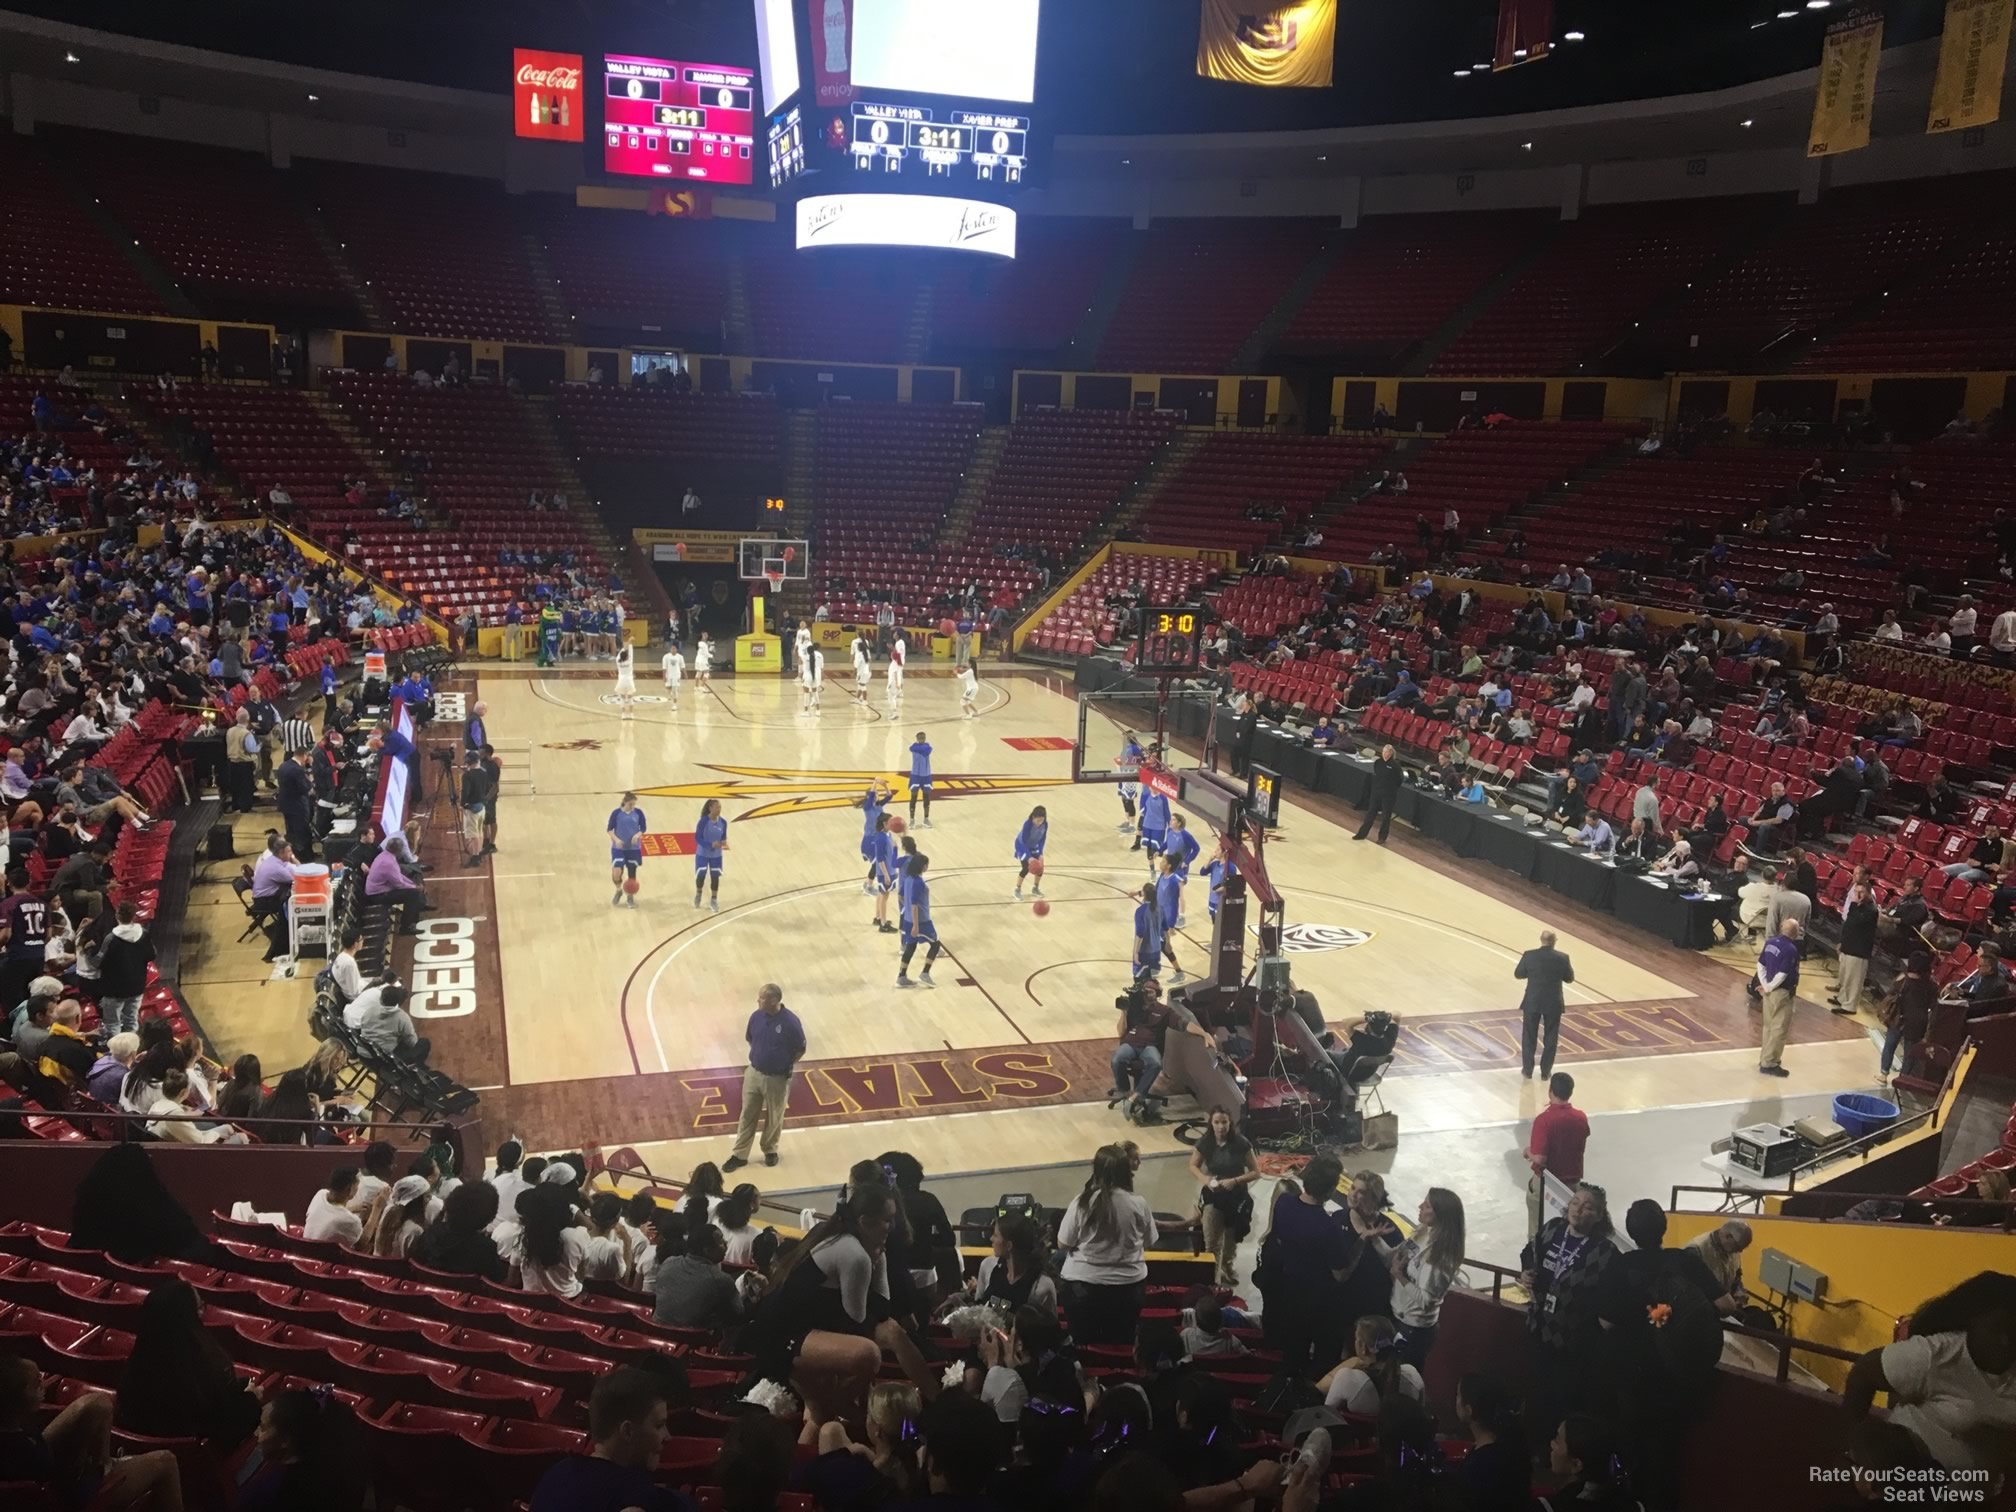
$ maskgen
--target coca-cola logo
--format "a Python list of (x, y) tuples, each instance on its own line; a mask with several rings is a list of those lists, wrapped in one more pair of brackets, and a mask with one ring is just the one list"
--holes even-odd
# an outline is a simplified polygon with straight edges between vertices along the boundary
[(542, 88), (566, 91), (574, 91), (580, 88), (581, 69), (577, 67), (564, 67), (542, 68), (527, 63), (519, 67), (516, 76), (516, 82), (520, 87)]

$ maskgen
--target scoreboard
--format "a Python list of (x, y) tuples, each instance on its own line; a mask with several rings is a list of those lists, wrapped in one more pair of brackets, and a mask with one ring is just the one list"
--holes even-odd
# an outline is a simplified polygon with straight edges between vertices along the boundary
[(1195, 673), (1201, 664), (1203, 639), (1206, 626), (1205, 612), (1194, 606), (1149, 606), (1142, 610), (1143, 620), (1135, 658), (1136, 672), (1153, 676), (1187, 676)]
[(940, 106), (854, 101), (846, 125), (846, 144), (857, 172), (1015, 186), (1020, 184), (1026, 171), (1031, 123), (1027, 116)]
[(604, 57), (604, 168), (611, 174), (735, 185), (751, 185), (755, 164), (755, 79), (749, 69), (622, 55)]

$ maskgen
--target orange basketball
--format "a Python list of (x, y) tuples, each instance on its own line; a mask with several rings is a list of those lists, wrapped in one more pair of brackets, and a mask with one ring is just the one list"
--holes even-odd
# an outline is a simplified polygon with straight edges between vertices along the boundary
[(640, 881), (634, 877), (628, 877), (623, 884), (623, 890), (626, 894), (635, 895), (640, 891)]
[(906, 827), (905, 821), (901, 816), (891, 815), (888, 819), (886, 828), (889, 832), (898, 834), (903, 833)]
[(1047, 900), (1039, 899), (1034, 902), (1032, 910), (1036, 917), (1047, 917), (1050, 911), (1051, 905)]
[(1039, 878), (1044, 874), (1044, 862), (1042, 857), (1036, 856), (1028, 859), (1027, 868), (1030, 875)]

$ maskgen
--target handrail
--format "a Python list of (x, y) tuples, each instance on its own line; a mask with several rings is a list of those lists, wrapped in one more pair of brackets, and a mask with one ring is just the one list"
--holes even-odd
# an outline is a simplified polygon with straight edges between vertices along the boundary
[[(202, 1122), (228, 1125), (256, 1134), (261, 1127), (340, 1134), (395, 1129), (411, 1136), (421, 1132), (440, 1131), (459, 1149), (459, 1130), (448, 1120), (426, 1122), (362, 1119), (333, 1122), (325, 1120), (278, 1119), (257, 1115), (235, 1117), (193, 1109), (175, 1114), (136, 1113), (114, 1108), (39, 1108), (18, 1110), (16, 1116), (27, 1118), (55, 1118), (77, 1125), (88, 1123), (148, 1124), (158, 1122)], [(337, 1145), (360, 1143), (353, 1139), (338, 1138)], [(108, 1140), (86, 1139), (93, 1143), (113, 1143)], [(282, 1141), (279, 1147), (295, 1147)]]
[[(1753, 1340), (1771, 1347), (1778, 1354), (1774, 1380), (1781, 1385), (1788, 1384), (1793, 1351), (1800, 1351), (1823, 1358), (1852, 1363), (1862, 1358), (1860, 1352), (1843, 1349), (1837, 1346), (1804, 1340), (1789, 1335), (1760, 1330), (1724, 1319), (1722, 1325), (1726, 1333)], [(1465, 1256), (1461, 1268), (1483, 1270), (1492, 1277), (1489, 1290), (1491, 1302), (1506, 1305), (1520, 1305), (1503, 1296), (1507, 1278), (1517, 1287), (1520, 1272), (1495, 1263)], [(1485, 1288), (1464, 1288), (1481, 1292)]]

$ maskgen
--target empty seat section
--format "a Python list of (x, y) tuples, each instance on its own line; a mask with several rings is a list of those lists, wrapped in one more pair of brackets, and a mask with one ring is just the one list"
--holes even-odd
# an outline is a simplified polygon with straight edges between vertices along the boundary
[(163, 303), (118, 245), (109, 238), (76, 201), (78, 187), (52, 163), (40, 143), (11, 131), (0, 132), (0, 222), (0, 301), (64, 309), (143, 314), (162, 313)]
[[(1250, 553), (1284, 532), (1291, 538), (1322, 502), (1389, 450), (1389, 442), (1358, 437), (1222, 431), (1207, 435), (1177, 473), (1161, 485), (1134, 523), (1142, 539), (1150, 542), (1235, 549)], [(1256, 506), (1269, 512), (1268, 519), (1254, 519), (1249, 514)]]
[(1318, 222), (1290, 220), (1255, 221), (1158, 221), (1143, 233), (1129, 280), (1097, 354), (1097, 366), (1106, 371), (1210, 373), (1224, 371), (1234, 355), (1270, 313), (1318, 249), (1322, 232)]

